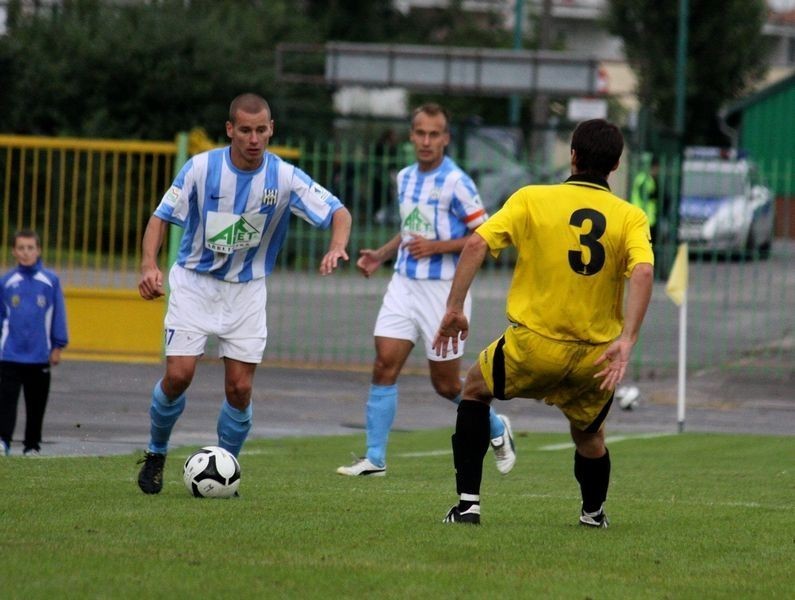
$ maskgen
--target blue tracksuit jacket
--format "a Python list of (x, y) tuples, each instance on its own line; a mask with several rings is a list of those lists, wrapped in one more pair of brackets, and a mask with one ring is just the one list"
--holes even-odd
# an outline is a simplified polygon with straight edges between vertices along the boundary
[(68, 344), (65, 304), (60, 282), (56, 274), (44, 268), (39, 259), (35, 265), (28, 267), (19, 265), (0, 278), (0, 360), (4, 361), (33, 364), (48, 364), (51, 348), (63, 348)]

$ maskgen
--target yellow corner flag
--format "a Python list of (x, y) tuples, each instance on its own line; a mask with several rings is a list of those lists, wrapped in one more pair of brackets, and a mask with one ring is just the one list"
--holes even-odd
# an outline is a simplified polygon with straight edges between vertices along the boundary
[(678, 306), (681, 306), (685, 299), (688, 285), (688, 247), (686, 242), (679, 245), (676, 257), (667, 282), (665, 290), (670, 299)]

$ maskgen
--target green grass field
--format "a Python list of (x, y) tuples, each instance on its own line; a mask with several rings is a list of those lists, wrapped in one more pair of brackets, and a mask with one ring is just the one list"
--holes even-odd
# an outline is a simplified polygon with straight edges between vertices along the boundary
[(795, 548), (795, 438), (696, 434), (628, 440), (612, 443), (613, 476), (607, 508), (613, 525), (605, 531), (578, 527), (579, 492), (573, 477), (572, 448), (547, 449), (568, 441), (559, 434), (518, 434), (518, 465), (508, 477), (497, 474), (491, 455), (485, 458), (481, 527), (440, 524), (455, 499), (448, 430), (392, 434), (387, 478), (351, 479), (333, 473), (362, 444), (363, 436), (249, 441), (242, 456), (241, 498), (228, 500), (192, 499), (181, 482), (181, 464), (193, 448), (173, 449), (166, 466), (166, 483), (160, 496), (145, 496), (136, 488), (136, 456), (0, 459), (0, 597), (5, 598), (556, 598), (791, 598), (795, 584), (793, 560)]

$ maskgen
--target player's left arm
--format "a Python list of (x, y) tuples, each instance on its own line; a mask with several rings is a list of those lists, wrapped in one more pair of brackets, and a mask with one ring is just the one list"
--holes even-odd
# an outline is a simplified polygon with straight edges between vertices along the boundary
[(59, 280), (56, 276), (54, 279), (53, 302), (53, 307), (51, 329), (51, 349), (49, 357), (49, 361), (52, 366), (58, 365), (61, 361), (61, 350), (68, 345), (68, 334), (64, 294)]
[(430, 240), (420, 237), (415, 237), (404, 246), (415, 259), (425, 258), (437, 254), (460, 254), (464, 247), (470, 234), (489, 217), (483, 207), (475, 183), (468, 177), (463, 175), (455, 185), (453, 198), (450, 207), (451, 214), (468, 228), (466, 234), (457, 238), (445, 240)]
[(419, 259), (438, 254), (451, 253), (459, 254), (462, 251), (466, 243), (469, 233), (467, 236), (455, 239), (445, 240), (429, 240), (418, 236), (414, 237), (408, 242), (404, 246), (413, 258)]
[(337, 267), (340, 259), (345, 260), (349, 259), (346, 250), (350, 235), (352, 223), (352, 218), (350, 213), (344, 206), (340, 206), (332, 215), (331, 226), (331, 238), (328, 251), (322, 258), (319, 271), (323, 275), (331, 274)]
[(49, 363), (52, 367), (58, 365), (61, 361), (61, 353), (62, 349), (56, 347), (51, 350), (49, 357)]

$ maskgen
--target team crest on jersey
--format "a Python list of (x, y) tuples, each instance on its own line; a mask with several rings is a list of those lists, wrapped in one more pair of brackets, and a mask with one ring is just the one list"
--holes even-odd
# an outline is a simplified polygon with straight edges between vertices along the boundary
[(429, 198), (432, 200), (438, 200), (441, 196), (441, 189), (437, 187), (436, 187), (431, 190), (429, 194)]
[(318, 196), (321, 201), (324, 201), (331, 196), (330, 192), (322, 186), (318, 184), (313, 182), (311, 188), (311, 192)]
[(15, 294), (11, 297), (11, 304), (14, 308), (18, 307), (21, 302), (21, 299), (19, 295)]
[(270, 206), (276, 204), (278, 197), (278, 189), (268, 188), (264, 190), (262, 198), (262, 204)]
[(228, 254), (238, 250), (254, 247), (259, 244), (264, 226), (266, 215), (258, 213), (243, 215), (237, 215), (229, 213), (221, 213), (208, 211), (205, 233), (206, 237), (205, 247), (211, 251)]
[(174, 206), (179, 198), (181, 192), (180, 188), (175, 186), (171, 186), (164, 196), (163, 201), (170, 205)]
[(42, 308), (46, 307), (47, 302), (45, 296), (40, 294), (37, 297), (36, 301), (38, 308)]

